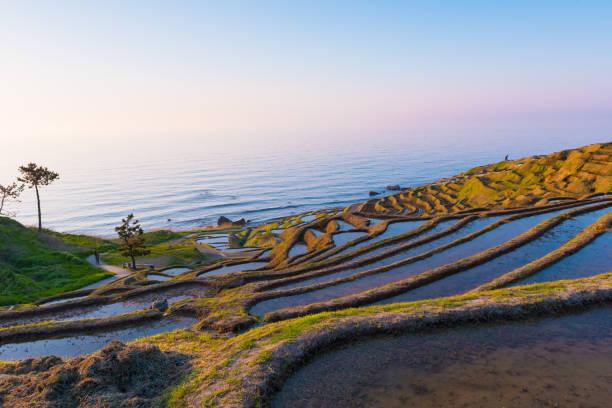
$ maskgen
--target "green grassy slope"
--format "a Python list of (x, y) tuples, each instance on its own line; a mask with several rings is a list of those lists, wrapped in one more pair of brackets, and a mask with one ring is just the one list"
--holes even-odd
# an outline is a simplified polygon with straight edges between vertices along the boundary
[(85, 261), (85, 257), (91, 253), (98, 246), (114, 244), (96, 238), (52, 232), (48, 231), (41, 235), (25, 227), (16, 221), (5, 217), (0, 217), (0, 305), (29, 302), (44, 297), (76, 289), (95, 282), (113, 274), (94, 267)]

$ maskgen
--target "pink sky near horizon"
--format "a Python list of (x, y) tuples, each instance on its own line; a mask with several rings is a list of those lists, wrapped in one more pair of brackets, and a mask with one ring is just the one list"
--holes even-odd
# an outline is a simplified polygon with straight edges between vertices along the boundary
[(400, 134), (407, 139), (434, 131), (451, 139), (458, 133), (495, 131), (568, 132), (606, 137), (612, 129), (612, 35), (610, 6), (605, 3), (580, 6), (573, 2), (556, 2), (551, 5), (517, 2), (510, 6), (474, 1), (461, 7), (447, 3), (383, 2), (377, 5), (355, 2), (317, 2), (307, 5), (198, 2), (84, 2), (62, 1), (57, 3), (8, 1), (0, 5), (0, 38), (3, 42), (0, 70), (0, 132), (6, 156), (23, 155), (32, 150), (85, 152), (91, 147), (109, 154), (113, 146), (138, 147), (151, 143), (161, 151), (169, 145), (203, 143), (215, 149), (232, 148), (238, 145), (343, 141), (371, 141)]

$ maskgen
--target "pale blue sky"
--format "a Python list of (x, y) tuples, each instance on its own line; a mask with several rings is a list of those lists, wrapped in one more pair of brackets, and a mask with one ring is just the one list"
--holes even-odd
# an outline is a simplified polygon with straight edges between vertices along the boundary
[(201, 142), (217, 147), (256, 142), (375, 139), (385, 135), (409, 135), (421, 132), (458, 132), (523, 129), (601, 134), (604, 139), (612, 127), (612, 3), (588, 1), (420, 1), (358, 1), (241, 1), (4, 1), (0, 3), (0, 134), (9, 152), (31, 151), (33, 144), (48, 150), (131, 143), (174, 144), (180, 141)]

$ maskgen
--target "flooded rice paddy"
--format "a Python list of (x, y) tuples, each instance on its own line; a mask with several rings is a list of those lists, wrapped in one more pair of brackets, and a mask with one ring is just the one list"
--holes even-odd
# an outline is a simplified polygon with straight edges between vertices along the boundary
[[(336, 298), (354, 294), (387, 284), (392, 283), (459, 260), (501, 244), (535, 226), (540, 222), (565, 211), (561, 210), (552, 212), (525, 217), (503, 224), (472, 239), (423, 259), (379, 273), (320, 289), (292, 296), (271, 299), (257, 304), (251, 308), (250, 313), (258, 316), (262, 316), (272, 311), (283, 308), (307, 305), (312, 303), (328, 301)], [(500, 217), (477, 219), (469, 223), (460, 230), (437, 240), (384, 259), (372, 264), (353, 268), (331, 275), (321, 277), (291, 285), (295, 287), (330, 280), (384, 265), (422, 253), (466, 235), (497, 221)], [(532, 246), (533, 242), (526, 245), (529, 250), (536, 248), (533, 256), (542, 255), (566, 242), (577, 233), (576, 229), (562, 230), (567, 221), (552, 230), (559, 232), (545, 235), (555, 243), (547, 243), (541, 246)], [(578, 216), (578, 220), (568, 225), (587, 226), (610, 209), (604, 209)], [(462, 291), (462, 286), (451, 284), (446, 291)], [(459, 283), (464, 285), (463, 273), (456, 275)], [(513, 259), (513, 251), (508, 257), (504, 257), (503, 260)], [(477, 279), (466, 286), (476, 285)], [(481, 270), (475, 268), (478, 277)], [(514, 258), (519, 262), (524, 258)]]
[(176, 276), (183, 273), (191, 271), (193, 269), (186, 267), (172, 267), (174, 268), (170, 268), (159, 271), (161, 272), (168, 275)]
[(253, 262), (249, 262), (231, 265), (225, 266), (201, 273), (197, 276), (212, 276), (227, 273), (234, 272), (238, 272), (248, 270), (254, 270), (264, 266), (269, 262), (263, 261), (255, 261)]
[[(230, 253), (246, 252), (250, 251), (257, 250), (257, 248), (231, 248), (229, 240), (229, 232), (217, 232), (215, 233), (211, 233), (199, 236), (196, 240), (196, 244), (205, 244), (209, 245), (216, 250), (221, 252)], [(238, 232), (241, 230), (235, 230), (234, 232)]]
[(341, 232), (333, 235), (333, 240), (335, 245), (338, 247), (347, 243), (357, 238), (363, 237), (364, 236), (368, 234), (364, 232)]
[(576, 315), (515, 323), (434, 331), (425, 334), (394, 337), (381, 337), (348, 345), (320, 356), (293, 375), (284, 385), (272, 402), (272, 407), (313, 408), (361, 407), (382, 408), (417, 407), (421, 408), (448, 407), (568, 407), (608, 407), (610, 402), (610, 368), (612, 364), (612, 308), (603, 308)]
[[(431, 298), (449, 296), (464, 293), (478, 286), (493, 280), (515, 269), (544, 256), (548, 253), (555, 250), (570, 240), (584, 229), (593, 223), (600, 217), (608, 213), (611, 209), (605, 208), (593, 212), (582, 214), (567, 220), (551, 229), (536, 239), (508, 253), (498, 257), (486, 263), (394, 297), (380, 301), (378, 304), (415, 301)], [(612, 252), (603, 251), (595, 258), (593, 263), (586, 261), (584, 266), (589, 265), (588, 270), (593, 271), (594, 265), (599, 265), (598, 272), (589, 274), (584, 270), (579, 277), (584, 277), (608, 271), (612, 266)], [(596, 259), (605, 260), (607, 257), (607, 270), (602, 270), (606, 267)], [(569, 276), (557, 279), (576, 279)], [(552, 265), (549, 269), (555, 270), (557, 265)], [(605, 234), (601, 238), (610, 234)]]
[(169, 280), (173, 278), (172, 276), (166, 276), (155, 274), (147, 274), (147, 279), (155, 281), (165, 281)]
[(55, 321), (68, 321), (92, 318), (100, 318), (132, 312), (149, 309), (154, 301), (158, 299), (166, 299), (169, 305), (181, 300), (205, 296), (207, 293), (206, 287), (192, 287), (188, 288), (180, 287), (178, 288), (171, 288), (163, 291), (145, 294), (119, 302), (104, 305), (76, 307), (67, 310), (55, 311), (49, 311), (49, 313), (40, 313), (34, 316), (26, 317), (19, 317), (9, 320), (7, 319), (0, 321), (0, 327), (5, 327), (22, 324), (26, 324), (52, 320)]
[(307, 247), (305, 244), (299, 243), (295, 243), (291, 248), (288, 253), (289, 258), (293, 257), (297, 255), (303, 254), (307, 252)]
[(178, 329), (186, 328), (194, 324), (198, 320), (193, 318), (171, 316), (158, 321), (150, 322), (133, 327), (99, 331), (84, 335), (68, 336), (39, 340), (0, 345), (0, 360), (4, 361), (40, 357), (48, 355), (55, 355), (62, 358), (69, 358), (94, 352), (114, 340), (125, 342), (131, 341), (141, 337), (149, 336)]
[[(388, 238), (405, 233), (413, 230), (417, 228), (426, 222), (425, 220), (419, 220), (417, 221), (411, 221), (397, 222), (389, 224), (384, 232), (378, 235), (356, 245), (350, 247), (340, 252), (336, 255), (342, 255), (349, 252), (362, 247), (382, 240)], [(374, 225), (371, 222), (370, 225)]]
[(573, 254), (544, 269), (536, 274), (519, 281), (511, 285), (512, 286), (554, 281), (561, 279), (575, 279), (592, 276), (612, 271), (612, 231), (607, 231), (585, 247)]
[(86, 298), (88, 296), (79, 296), (77, 297), (76, 297), (61, 299), (53, 301), (46, 302), (40, 305), (47, 306), (49, 305), (63, 303)]
[(354, 226), (346, 222), (340, 220), (336, 220), (337, 224), (338, 222), (339, 230), (342, 231), (347, 231), (355, 228)]

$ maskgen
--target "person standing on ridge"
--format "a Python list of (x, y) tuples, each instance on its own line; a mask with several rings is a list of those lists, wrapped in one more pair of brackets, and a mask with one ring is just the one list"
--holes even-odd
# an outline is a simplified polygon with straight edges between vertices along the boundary
[(510, 160), (507, 158), (510, 156), (506, 155), (504, 160), (506, 161)]
[(98, 251), (97, 248), (94, 252), (94, 255), (97, 266), (98, 265), (100, 264), (100, 256)]

